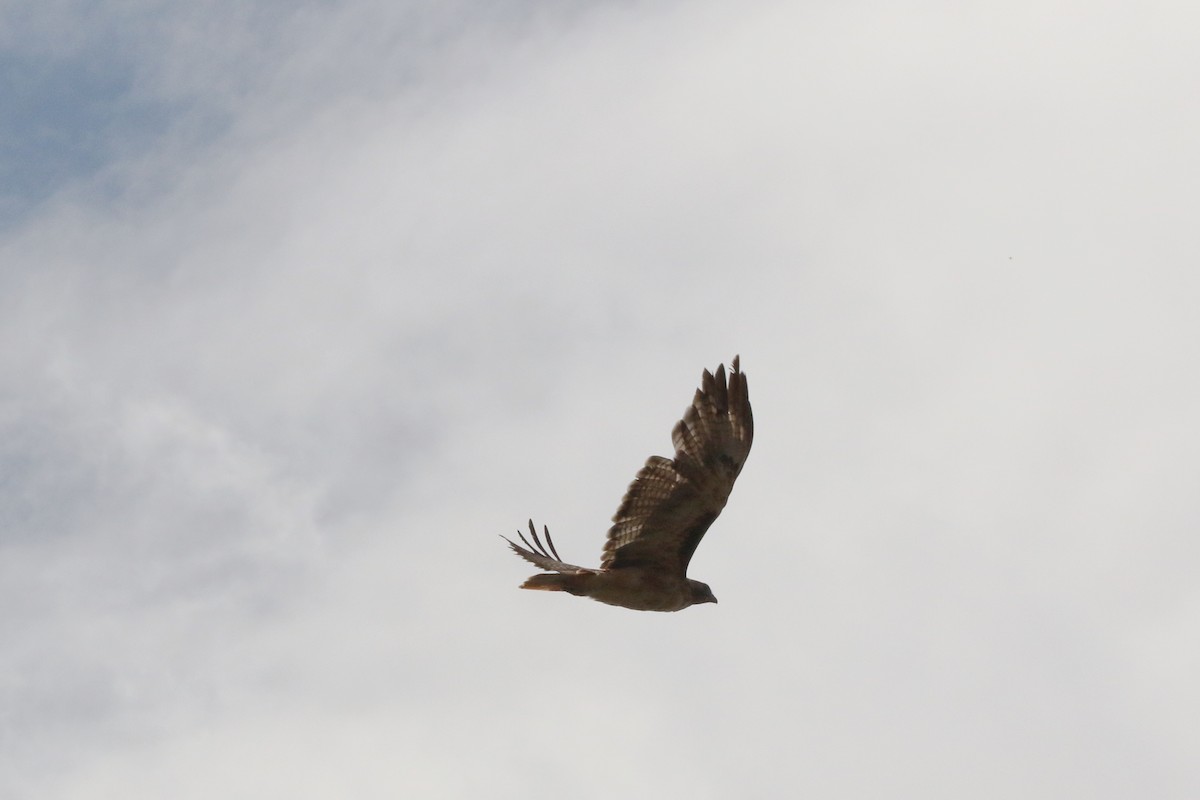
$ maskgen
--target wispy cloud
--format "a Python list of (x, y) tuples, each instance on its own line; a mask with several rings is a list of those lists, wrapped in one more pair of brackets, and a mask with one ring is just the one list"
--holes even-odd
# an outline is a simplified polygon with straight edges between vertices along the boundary
[[(1185, 37), (1196, 14), (1177, 6), (918, 5), (899, 13), (866, 6), (578, 4), (551, 14), (523, 4), (327, 4), (306, 5), (48, 4), (3, 12), (0, 36), (20, 66), (60, 103), (93, 85), (70, 74), (112, 76), (110, 99), (53, 119), (56, 140), (34, 130), (51, 112), (5, 124), (9, 221), (0, 245), (0, 792), (10, 797), (553, 796), (577, 781), (597, 795), (723, 797), (793, 789), (823, 795), (1190, 797), (1197, 789), (1196, 593), (1197, 357), (1193, 103), (1184, 102), (1198, 59)], [(620, 495), (645, 456), (669, 451), (669, 432), (703, 369), (740, 352), (751, 383), (759, 438), (732, 501), (692, 563), (722, 604), (658, 617), (515, 590), (526, 571), (496, 539), (532, 517), (550, 525), (565, 557), (591, 564)], [(14, 162), (38, 147), (51, 172)]]

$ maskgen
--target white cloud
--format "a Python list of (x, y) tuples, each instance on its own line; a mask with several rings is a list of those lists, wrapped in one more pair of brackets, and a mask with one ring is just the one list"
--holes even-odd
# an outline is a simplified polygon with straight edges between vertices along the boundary
[[(137, 92), (185, 107), (148, 153), (120, 152), (99, 178), (63, 190), (0, 241), (0, 786), (9, 797), (550, 796), (578, 781), (599, 795), (723, 797), (797, 791), (827, 795), (1185, 797), (1196, 793), (1196, 523), (1197, 280), (1191, 265), (1196, 108), (1182, 101), (1198, 60), (1182, 37), (1196, 13), (1163, 2), (1131, 14), (1118, 4), (886, 8), (611, 4), (543, 17), (513, 3), (491, 13), (324, 4), (284, 13), (263, 5), (230, 18), (219, 4), (145, 9), (155, 36), (136, 40)], [(645, 615), (514, 589), (527, 572), (496, 539), (533, 517), (550, 525), (565, 557), (591, 563), (617, 499), (645, 455), (661, 452), (701, 370), (740, 352), (749, 377), (760, 438), (730, 505), (692, 564), (722, 603), (676, 615)]]

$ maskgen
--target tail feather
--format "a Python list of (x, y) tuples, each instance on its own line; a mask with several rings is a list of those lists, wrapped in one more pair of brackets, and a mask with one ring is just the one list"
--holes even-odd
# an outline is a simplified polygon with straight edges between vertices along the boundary
[(548, 591), (564, 591), (576, 595), (586, 595), (585, 581), (593, 576), (584, 572), (583, 574), (540, 574), (534, 575), (527, 579), (519, 588), (526, 589)]

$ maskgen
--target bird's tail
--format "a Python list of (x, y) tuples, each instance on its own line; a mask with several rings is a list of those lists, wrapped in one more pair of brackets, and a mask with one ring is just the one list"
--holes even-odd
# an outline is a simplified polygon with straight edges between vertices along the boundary
[(519, 588), (526, 589), (548, 591), (564, 591), (576, 595), (586, 595), (586, 581), (594, 576), (588, 573), (576, 574), (556, 574), (540, 574), (534, 575), (527, 579)]

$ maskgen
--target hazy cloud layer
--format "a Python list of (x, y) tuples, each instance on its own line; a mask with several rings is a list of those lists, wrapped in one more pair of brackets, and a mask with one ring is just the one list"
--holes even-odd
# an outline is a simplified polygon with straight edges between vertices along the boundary
[[(0, 43), (32, 83), (6, 85), (29, 113), (2, 125), (5, 225), (0, 236), (0, 794), (12, 798), (555, 797), (574, 784), (585, 797), (1196, 797), (1199, 747), (1200, 563), (1197, 199), (1196, 12), (1183, 4), (786, 4), (570, 4), (552, 13), (524, 4), (226, 4), (17, 3), (0, 14)], [(760, 437), (731, 501), (692, 563), (722, 602), (672, 615), (641, 614), (514, 588), (529, 572), (497, 539), (531, 517), (549, 524), (566, 559), (592, 564), (623, 489), (646, 455), (661, 452), (702, 371), (741, 353)]]

